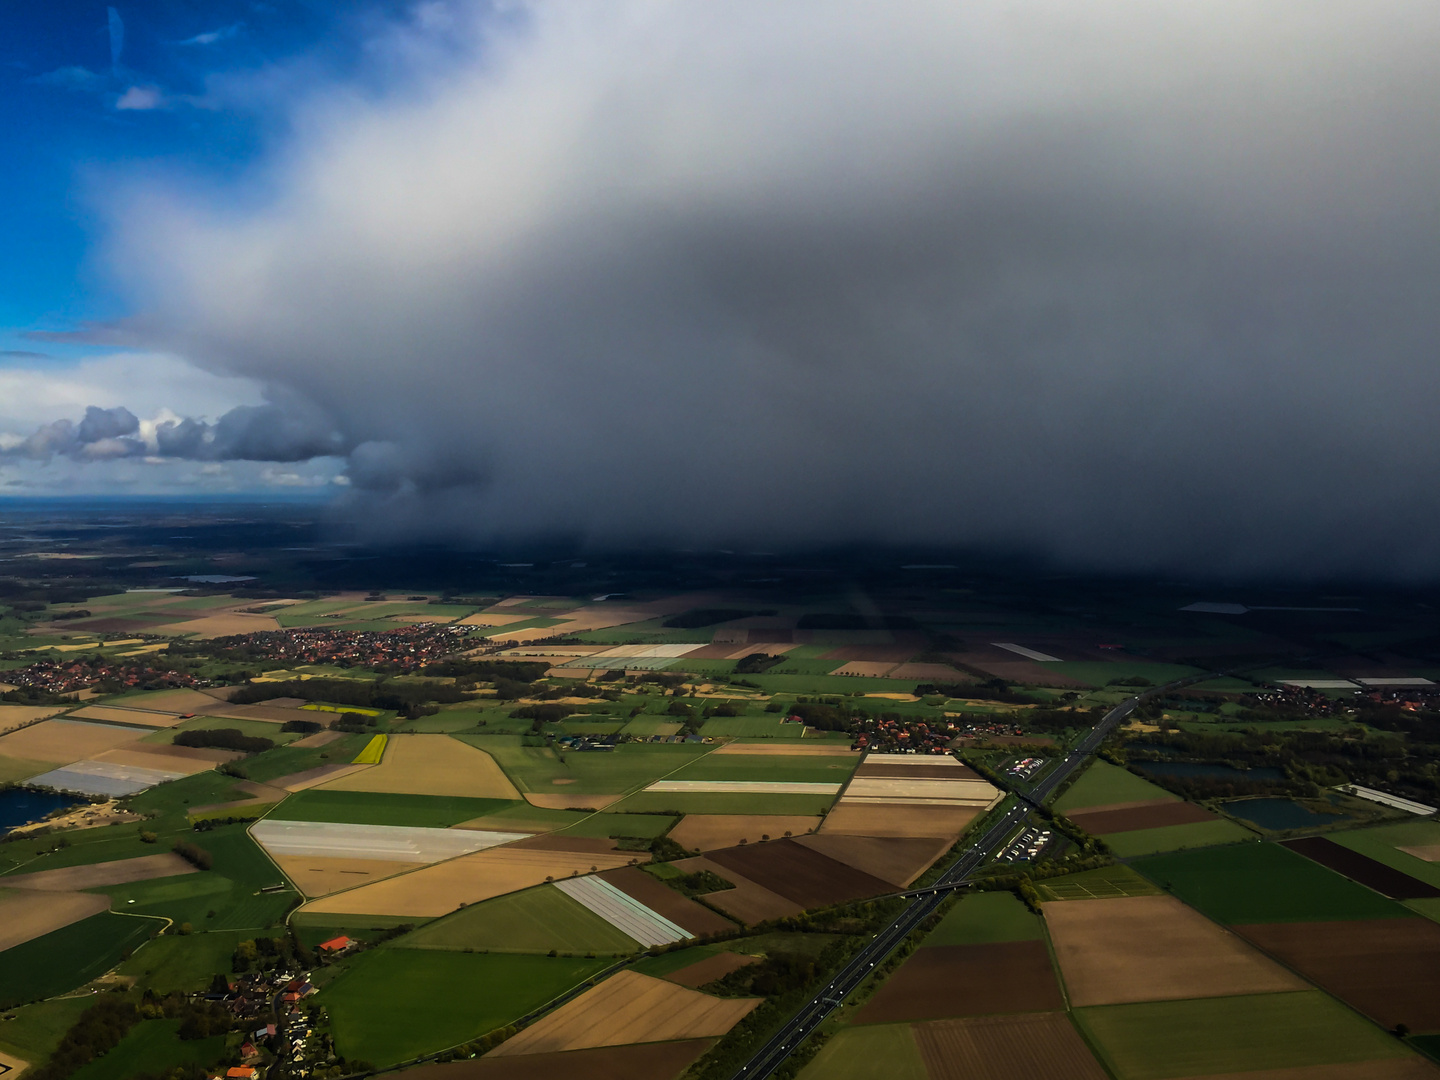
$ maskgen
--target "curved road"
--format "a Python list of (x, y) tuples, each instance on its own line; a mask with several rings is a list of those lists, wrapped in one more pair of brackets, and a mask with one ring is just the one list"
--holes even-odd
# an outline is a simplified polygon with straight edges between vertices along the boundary
[(1140, 699), (1195, 680), (1193, 676), (1130, 698), (1107, 713), (1038, 784), (1019, 796), (1017, 803), (992, 825), (932, 885), (909, 894), (911, 902), (898, 917), (861, 949), (827, 986), (801, 1008), (734, 1076), (734, 1080), (764, 1080), (828, 1017), (911, 932), (928, 918), (952, 891), (965, 885), (976, 868), (1015, 831), (1034, 807), (1038, 806), (1096, 750), (1110, 731), (1133, 710)]

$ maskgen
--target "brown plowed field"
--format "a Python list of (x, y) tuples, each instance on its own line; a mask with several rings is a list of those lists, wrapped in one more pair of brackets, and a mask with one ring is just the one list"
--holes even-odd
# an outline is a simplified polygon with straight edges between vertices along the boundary
[(850, 661), (831, 671), (830, 675), (853, 676), (872, 678), (885, 678), (895, 665), (891, 662)]
[(321, 724), (327, 727), (339, 718), (339, 714), (270, 705), (260, 705), (220, 703), (204, 711), (212, 717), (254, 720), (271, 723), (283, 723), (295, 720), (300, 720)]
[(157, 728), (172, 726), (180, 722), (177, 715), (167, 712), (141, 711), (137, 708), (131, 709), (91, 705), (75, 711), (67, 715), (74, 719), (103, 721), (124, 724)]
[(198, 872), (194, 866), (179, 856), (171, 853), (154, 855), (37, 872), (0, 878), (0, 887), (59, 892), (76, 891), (110, 885), (129, 883)]
[(317, 748), (328, 744), (340, 738), (343, 733), (338, 731), (328, 730), (324, 730), (308, 735), (289, 744), (291, 747), (302, 748)]
[(0, 952), (108, 909), (109, 903), (107, 896), (76, 892), (55, 893), (22, 890), (11, 893), (0, 892)]
[(869, 1024), (917, 1021), (1008, 1013), (1035, 1013), (1066, 1008), (1044, 941), (1013, 942), (931, 947), (917, 950), (882, 986), (851, 1022)]
[(935, 805), (908, 806), (903, 804), (865, 803), (848, 803), (843, 797), (826, 817), (820, 832), (879, 837), (943, 837), (955, 840), (981, 811), (978, 807)]
[(931, 1080), (1107, 1080), (1107, 1074), (1062, 1012), (1011, 1016), (996, 1016), (964, 1020), (946, 1020), (916, 1025), (912, 1032)]
[(490, 1059), (634, 1043), (722, 1036), (761, 1002), (758, 998), (715, 998), (631, 971), (622, 971), (537, 1021), (491, 1052)]
[(202, 713), (215, 706), (216, 698), (200, 691), (185, 689), (178, 689), (151, 694), (134, 702), (136, 707), (154, 710), (160, 712), (187, 713)]
[(423, 1065), (394, 1074), (395, 1080), (555, 1080), (556, 1076), (580, 1080), (674, 1080), (715, 1043), (713, 1039), (691, 1040), (596, 1048), (549, 1054), (536, 1054), (510, 1058), (493, 1056), (444, 1064)]
[(857, 769), (855, 775), (859, 777), (901, 778), (908, 779), (975, 780), (985, 779), (965, 765), (932, 765), (928, 764), (906, 765), (874, 764), (862, 763)]
[(708, 870), (732, 882), (735, 888), (705, 895), (706, 902), (745, 924), (750, 925), (771, 919), (796, 915), (804, 911), (801, 906), (763, 887), (734, 871), (720, 866), (703, 856), (677, 861), (673, 865), (687, 873)]
[[(171, 747), (139, 743), (104, 752), (91, 760), (190, 775), (212, 769), (216, 764), (241, 758), (246, 755), (240, 752), (181, 747)], [(191, 750), (193, 754), (173, 754), (166, 751)]]
[(790, 839), (781, 840), (717, 850), (709, 853), (707, 857), (720, 866), (732, 869), (758, 884), (808, 909), (889, 893), (896, 890), (890, 883), (839, 862)]
[(391, 861), (355, 859), (309, 856), (271, 856), (279, 867), (306, 897), (320, 897), (343, 890), (350, 889), (390, 877), (412, 868), (413, 864)]
[(627, 864), (632, 854), (613, 855), (517, 849), (507, 845), (469, 854), (335, 896), (313, 902), (303, 910), (330, 913), (437, 917), (455, 910), (459, 905), (477, 902), (559, 878), (588, 873), (592, 866), (603, 870)]
[(208, 639), (266, 631), (274, 631), (280, 629), (279, 623), (271, 616), (234, 612), (214, 615), (152, 627), (152, 632), (181, 635), (194, 635), (202, 639)]
[(912, 644), (897, 644), (895, 645), (853, 645), (836, 647), (822, 654), (820, 659), (838, 661), (848, 663), (858, 662), (863, 663), (886, 664), (888, 668), (908, 661), (916, 653), (916, 647)]
[(534, 806), (549, 809), (602, 809), (621, 799), (622, 795), (585, 795), (538, 793), (526, 793), (523, 798)]
[(1044, 905), (1044, 914), (1073, 1007), (1285, 991), (1306, 989), (1303, 981), (1251, 948), (1247, 943), (1169, 895), (1067, 901)]
[(1396, 1058), (1373, 1061), (1326, 1065), (1316, 1065), (1182, 1078), (1182, 1080), (1440, 1080), (1440, 1069), (1418, 1057)]
[(102, 724), (53, 719), (0, 736), (0, 755), (26, 760), (50, 762), (65, 764), (92, 757), (107, 750), (136, 741), (145, 734), (141, 731)]
[(746, 641), (752, 644), (775, 643), (787, 643), (792, 645), (795, 641), (794, 630), (787, 628), (754, 628), (747, 631)]
[(1053, 671), (1048, 665), (1034, 661), (1014, 659), (1006, 660), (1000, 657), (1011, 654), (998, 651), (991, 653), (975, 654), (967, 653), (961, 655), (961, 661), (969, 666), (1014, 683), (1063, 688), (1085, 688), (1088, 684)]
[(899, 887), (907, 885), (917, 877), (952, 845), (948, 838), (883, 838), (824, 833), (797, 837), (796, 842), (830, 858)]
[[(516, 848), (530, 848), (544, 850), (589, 853), (615, 853), (620, 851), (614, 840), (602, 837), (586, 837), (550, 834), (538, 834), (516, 842), (511, 845)], [(630, 852), (632, 858), (649, 860), (646, 853)]]
[(944, 684), (970, 683), (976, 681), (973, 675), (958, 670), (946, 664), (924, 663), (906, 663), (900, 665), (890, 673), (890, 678)]
[(443, 734), (406, 734), (389, 737), (381, 763), (373, 768), (336, 779), (324, 785), (324, 790), (428, 795), (519, 800), (520, 794), (491, 756), (482, 750)]
[(673, 972), (663, 977), (668, 980), (693, 989), (697, 989), (734, 971), (758, 962), (756, 957), (730, 952), (723, 952)]
[(721, 916), (637, 868), (628, 866), (604, 872), (600, 876), (608, 883), (696, 936), (734, 930), (734, 925)]
[(298, 792), (374, 767), (370, 765), (357, 765), (342, 763), (320, 766), (278, 778), (272, 782), (272, 786), (280, 787), (290, 792)]
[(1095, 835), (1102, 835), (1175, 825), (1217, 820), (1215, 815), (1191, 802), (1167, 802), (1127, 808), (1117, 808), (1097, 811), (1092, 809), (1071, 811), (1067, 816), (1084, 830)]
[(1386, 896), (1398, 900), (1407, 900), (1440, 897), (1440, 889), (1360, 853), (1338, 844), (1323, 836), (1282, 841), (1282, 845), (1312, 860)]
[(1414, 1033), (1440, 1032), (1440, 925), (1420, 917), (1376, 920), (1245, 925), (1233, 929), (1387, 1029), (1404, 1022)]
[(749, 815), (687, 815), (667, 835), (689, 850), (707, 851), (738, 845), (740, 841), (757, 842), (767, 835), (773, 838), (785, 836), (787, 832), (799, 836), (819, 827), (822, 821), (820, 817)]

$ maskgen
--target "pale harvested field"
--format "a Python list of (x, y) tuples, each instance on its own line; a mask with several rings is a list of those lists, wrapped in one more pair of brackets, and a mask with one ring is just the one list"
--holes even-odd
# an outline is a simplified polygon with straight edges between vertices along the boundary
[(852, 836), (835, 833), (823, 833), (816, 835), (795, 837), (798, 843), (837, 861), (897, 886), (907, 886), (951, 847), (952, 842), (947, 838), (919, 837), (915, 838)]
[(1394, 1058), (1374, 1061), (1324, 1065), (1316, 1065), (1181, 1078), (1181, 1080), (1440, 1080), (1440, 1069), (1417, 1056), (1406, 1058)]
[(208, 639), (264, 631), (272, 631), (280, 629), (278, 622), (271, 616), (233, 612), (206, 616), (196, 619), (162, 625), (151, 628), (152, 632), (177, 635), (193, 635), (203, 639)]
[(291, 747), (304, 748), (316, 748), (324, 746), (340, 738), (343, 733), (338, 731), (324, 730), (304, 737), (289, 744)]
[(1085, 1006), (1304, 990), (1309, 984), (1269, 959), (1234, 934), (1213, 923), (1172, 896), (1156, 895), (1045, 904), (1044, 913), (1072, 1005)]
[(18, 890), (12, 893), (0, 893), (0, 952), (108, 909), (109, 899), (102, 895), (74, 892), (57, 893), (28, 890)]
[(405, 734), (389, 738), (382, 762), (373, 768), (324, 783), (325, 790), (453, 796), (519, 800), (520, 794), (490, 755), (468, 744), (443, 734)]
[(516, 622), (527, 621), (531, 616), (515, 614), (494, 614), (476, 613), (460, 619), (458, 625), (488, 627), (502, 627)]
[(0, 1073), (12, 1080), (17, 1080), (29, 1067), (29, 1062), (3, 1050), (0, 1050)]
[(659, 780), (643, 789), (648, 792), (689, 793), (795, 794), (833, 795), (838, 793), (842, 785), (835, 783), (752, 781)]
[(284, 856), (273, 859), (284, 873), (306, 897), (319, 897), (365, 885), (403, 872), (408, 868), (407, 864), (393, 861), (304, 856)]
[[(141, 743), (104, 752), (92, 760), (149, 769), (182, 773), (189, 775), (213, 769), (216, 764), (245, 757), (241, 752), (182, 747), (149, 746)], [(164, 751), (192, 750), (193, 754), (177, 754)]]
[(1440, 844), (1432, 844), (1430, 845), (1404, 846), (1396, 848), (1400, 851), (1427, 862), (1440, 862)]
[(742, 646), (728, 652), (724, 658), (738, 660), (755, 653), (760, 653), (770, 656), (783, 655), (799, 647), (797, 643), (771, 642), (758, 642)]
[(748, 925), (771, 919), (797, 915), (804, 910), (801, 905), (779, 895), (732, 870), (700, 856), (677, 861), (672, 864), (688, 873), (709, 871), (734, 884), (735, 888), (707, 894), (703, 897), (706, 903)]
[(95, 720), (159, 728), (172, 726), (179, 723), (178, 717), (171, 713), (90, 705), (69, 714), (72, 718)]
[(957, 804), (985, 808), (993, 804), (1000, 796), (998, 790), (984, 780), (948, 779), (909, 779), (894, 777), (856, 776), (850, 782), (845, 792), (845, 802), (858, 801), (882, 803), (905, 802), (931, 804)]
[(56, 719), (50, 719), (36, 725), (12, 732), (0, 738), (0, 755), (63, 764), (92, 757), (103, 752), (138, 740), (144, 733), (118, 727)]
[(216, 698), (199, 691), (183, 689), (177, 689), (151, 694), (138, 701), (136, 706), (160, 712), (187, 713), (202, 713), (216, 705)]
[(53, 716), (64, 710), (58, 706), (38, 706), (0, 705), (0, 735), (10, 731), (22, 725)]
[(873, 803), (852, 803), (842, 798), (826, 817), (820, 832), (873, 837), (940, 837), (954, 839), (982, 812), (979, 807), (951, 805), (940, 806)]
[(605, 1046), (722, 1036), (760, 1003), (758, 998), (717, 998), (631, 971), (622, 971), (529, 1026), (491, 1052), (490, 1058), (515, 1056)]
[(743, 842), (757, 842), (767, 835), (773, 839), (787, 835), (802, 836), (821, 825), (822, 818), (806, 816), (723, 815), (686, 815), (667, 835), (689, 850), (706, 851), (735, 846)]
[(771, 740), (763, 742), (731, 742), (717, 748), (713, 753), (719, 755), (773, 756), (853, 756), (855, 752), (842, 743), (818, 742), (806, 742), (802, 740)]
[(491, 633), (483, 635), (488, 641), (518, 644), (538, 639), (557, 636), (563, 633), (570, 633), (576, 628), (563, 624), (547, 627), (540, 627), (511, 631), (502, 628)]
[(560, 878), (627, 865), (636, 854), (573, 853), (517, 848), (506, 846), (477, 852), (306, 905), (305, 910), (311, 912), (436, 917), (455, 910), (459, 905), (473, 903), (543, 883), (549, 878)]
[(537, 807), (549, 809), (585, 809), (589, 808), (600, 809), (620, 800), (623, 796), (619, 795), (588, 795), (528, 793), (524, 795), (526, 801)]
[(168, 853), (9, 876), (1, 879), (5, 887), (50, 892), (69, 892), (110, 885), (130, 883), (197, 872), (195, 867), (180, 856)]
[(950, 754), (936, 755), (873, 753), (866, 754), (863, 760), (863, 765), (880, 765), (907, 768), (918, 768), (939, 767), (965, 770), (956, 776), (970, 776), (969, 768)]
[(832, 671), (830, 675), (869, 677), (884, 677), (897, 666), (894, 662), (872, 661), (850, 661)]

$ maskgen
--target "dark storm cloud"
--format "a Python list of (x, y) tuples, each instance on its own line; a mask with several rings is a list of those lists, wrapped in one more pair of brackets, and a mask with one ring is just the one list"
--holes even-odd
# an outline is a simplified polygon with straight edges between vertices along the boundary
[(403, 98), (319, 94), (263, 180), (277, 195), (260, 211), (135, 188), (119, 203), (112, 263), (169, 342), (205, 366), (257, 378), (337, 418), (366, 520), (435, 535), (518, 535), (560, 529), (607, 541), (932, 541), (1020, 545), (1087, 564), (1241, 571), (1436, 573), (1440, 566), (1440, 441), (1433, 415), (1440, 384), (1440, 210), (1433, 193), (1440, 157), (1440, 8), (1421, 2), (1168, 5), (1136, 1), (873, 5), (799, 0), (782, 5), (630, 4), (536, 6), (520, 30), (488, 31), (479, 13), (449, 23), (474, 26), (474, 61), (435, 69), (432, 50)]

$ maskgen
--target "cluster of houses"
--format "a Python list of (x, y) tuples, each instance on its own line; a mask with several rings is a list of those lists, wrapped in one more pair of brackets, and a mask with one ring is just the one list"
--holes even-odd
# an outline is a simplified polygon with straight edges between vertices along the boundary
[(52, 694), (65, 694), (80, 691), (104, 682), (118, 683), (127, 687), (166, 688), (196, 687), (209, 684), (189, 674), (167, 669), (156, 668), (142, 662), (126, 663), (101, 657), (60, 661), (44, 660), (5, 673), (5, 681), (17, 687), (31, 688)]
[(861, 722), (859, 732), (852, 741), (851, 750), (889, 753), (946, 754), (956, 730), (953, 724), (930, 723), (923, 720), (903, 717), (870, 718)]
[[(246, 1025), (247, 1033), (238, 1050), (239, 1062), (212, 1076), (211, 1080), (260, 1080), (267, 1062), (285, 1061), (301, 1066), (308, 1059), (325, 1060), (333, 1052), (328, 1040), (315, 1038), (314, 1025), (301, 1008), (301, 1002), (316, 992), (305, 973), (267, 972), (241, 975), (229, 982), (225, 992), (212, 991), (206, 999), (221, 1002), (237, 1021)], [(331, 954), (343, 953), (357, 944), (346, 937), (324, 943), (320, 949)]]
[(274, 631), (263, 631), (221, 639), (218, 644), (234, 647), (246, 647), (267, 659), (296, 663), (327, 663), (342, 666), (397, 666), (404, 670), (412, 670), (443, 659), (460, 648), (471, 627), (445, 625), (417, 624), (384, 631), (353, 631), (319, 628), (297, 628)]

